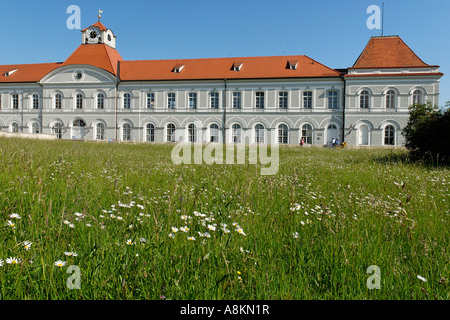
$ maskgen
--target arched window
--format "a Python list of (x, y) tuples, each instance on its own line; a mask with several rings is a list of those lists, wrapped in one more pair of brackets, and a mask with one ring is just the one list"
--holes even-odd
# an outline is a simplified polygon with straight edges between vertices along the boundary
[(423, 102), (423, 95), (421, 90), (415, 90), (413, 93), (413, 104), (422, 104)]
[(287, 125), (283, 124), (280, 124), (278, 128), (278, 143), (281, 144), (288, 144), (288, 129)]
[(76, 109), (83, 109), (83, 95), (81, 94), (77, 94), (76, 97)]
[(74, 119), (73, 126), (74, 127), (86, 127), (86, 123), (83, 121), (85, 120), (79, 119), (75, 120)]
[(302, 138), (305, 144), (312, 144), (312, 126), (309, 124), (304, 124), (302, 127)]
[(265, 134), (265, 129), (263, 125), (261, 124), (257, 124), (255, 127), (255, 143), (259, 144), (263, 144), (265, 141), (264, 142)]
[(149, 142), (154, 142), (155, 140), (155, 126), (152, 124), (150, 123), (146, 125), (146, 141)]
[(241, 143), (242, 141), (242, 128), (240, 124), (233, 124), (232, 127), (232, 142), (235, 143)]
[(54, 104), (54, 108), (59, 110), (62, 109), (62, 95), (58, 93), (55, 95)]
[(99, 122), (96, 126), (96, 139), (99, 140), (104, 140), (105, 138), (105, 127), (103, 123)]
[(367, 90), (363, 90), (360, 94), (360, 108), (363, 109), (368, 109), (369, 107), (369, 101), (370, 95), (368, 91)]
[(194, 123), (190, 123), (188, 126), (188, 142), (195, 143), (197, 142), (197, 129), (195, 124)]
[(386, 94), (386, 108), (389, 109), (395, 109), (395, 100), (396, 96), (395, 91), (391, 90), (388, 90)]
[(131, 95), (129, 93), (125, 93), (123, 96), (123, 108), (126, 109), (130, 109), (131, 107)]
[(55, 134), (58, 139), (62, 139), (62, 133), (63, 127), (61, 123), (55, 123), (52, 128), (52, 133)]
[(32, 97), (32, 108), (35, 109), (39, 109), (39, 96), (37, 94), (33, 94)]
[(31, 128), (31, 133), (35, 134), (39, 134), (40, 132), (39, 124), (37, 122), (33, 122)]
[(97, 96), (97, 109), (104, 109), (104, 107), (105, 97), (103, 93), (99, 93)]
[(122, 126), (122, 141), (131, 141), (131, 125), (127, 123), (124, 123)]
[(394, 126), (390, 125), (389, 125), (385, 127), (384, 134), (384, 144), (394, 146), (395, 144), (395, 130)]
[(14, 122), (11, 125), (11, 132), (14, 133), (18, 133), (19, 131), (19, 127), (18, 123)]
[(210, 142), (216, 143), (219, 142), (219, 126), (216, 124), (211, 124), (210, 127)]
[(168, 142), (173, 142), (177, 141), (174, 139), (176, 138), (175, 135), (176, 128), (174, 124), (172, 123), (171, 123), (167, 125), (166, 140)]

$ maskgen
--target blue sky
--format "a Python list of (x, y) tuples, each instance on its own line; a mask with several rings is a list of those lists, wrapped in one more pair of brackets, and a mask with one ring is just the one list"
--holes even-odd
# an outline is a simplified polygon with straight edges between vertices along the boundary
[(381, 35), (381, 30), (369, 30), (365, 24), (369, 16), (366, 11), (369, 6), (385, 4), (384, 35), (399, 35), (425, 63), (441, 65), (441, 72), (446, 74), (441, 80), (440, 106), (450, 99), (450, 0), (411, 1), (405, 0), (274, 0), (221, 0), (107, 1), (46, 0), (34, 1), (2, 1), (1, 8), (0, 35), (3, 39), (0, 54), (0, 64), (38, 63), (63, 61), (82, 43), (80, 30), (67, 29), (67, 21), (70, 15), (66, 13), (68, 5), (78, 5), (81, 10), (81, 27), (84, 28), (96, 22), (99, 9), (103, 10), (102, 22), (114, 31), (117, 37), (117, 49), (125, 60), (197, 58), (240, 56), (307, 55), (332, 68), (344, 68), (352, 66), (372, 35)]

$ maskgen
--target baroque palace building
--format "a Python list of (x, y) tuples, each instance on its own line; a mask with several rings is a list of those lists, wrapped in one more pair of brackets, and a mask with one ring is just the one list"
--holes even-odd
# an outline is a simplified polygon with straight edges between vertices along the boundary
[(10, 65), (0, 65), (0, 129), (7, 132), (55, 134), (59, 139), (80, 139), (113, 141), (164, 142), (275, 143), (297, 145), (302, 138), (307, 145), (327, 145), (334, 137), (353, 146), (401, 146), (404, 142), (401, 133), (409, 117), (408, 107), (414, 103), (423, 103), (428, 100), (438, 106), (440, 73), (439, 66), (426, 64), (397, 36), (372, 37), (353, 66), (346, 69), (332, 69), (307, 56), (233, 57), (225, 58), (124, 61), (116, 49), (116, 35), (99, 21), (82, 31), (82, 43), (66, 61), (57, 63)]

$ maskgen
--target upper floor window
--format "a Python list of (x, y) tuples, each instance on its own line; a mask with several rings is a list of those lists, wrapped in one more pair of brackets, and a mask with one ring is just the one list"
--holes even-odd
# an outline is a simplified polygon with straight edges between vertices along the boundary
[(363, 109), (368, 109), (369, 107), (369, 101), (370, 95), (368, 91), (367, 90), (363, 90), (360, 94), (360, 108)]
[(256, 108), (259, 109), (264, 109), (264, 92), (256, 92)]
[(123, 108), (126, 109), (131, 109), (131, 95), (129, 93), (125, 93), (123, 96)]
[(219, 107), (219, 93), (217, 92), (211, 92), (210, 95), (210, 105), (212, 109), (218, 109)]
[(37, 94), (33, 94), (32, 97), (32, 108), (35, 109), (39, 109), (39, 96)]
[(334, 91), (328, 91), (328, 108), (331, 109), (337, 109), (338, 105), (338, 91), (332, 90)]
[(195, 93), (191, 92), (192, 93), (189, 93), (188, 99), (189, 101), (188, 100), (189, 109), (196, 109), (197, 107), (197, 93)]
[(76, 97), (76, 109), (83, 109), (83, 95), (81, 94), (77, 94)]
[[(99, 93), (97, 96), (97, 109), (104, 109), (105, 97), (106, 96), (102, 93)], [(102, 138), (101, 140), (103, 140)]]
[(388, 90), (386, 94), (386, 108), (389, 109), (395, 109), (395, 99), (396, 95), (394, 91), (392, 90)]
[(175, 93), (169, 93), (167, 94), (168, 100), (168, 108), (171, 109), (175, 109), (176, 105), (176, 100)]
[(303, 94), (303, 108), (308, 109), (312, 109), (312, 92), (310, 91), (304, 91)]
[(19, 95), (17, 94), (13, 94), (12, 97), (12, 109), (19, 109)]
[(241, 107), (241, 92), (233, 92), (232, 102), (233, 104), (233, 109), (240, 109)]
[(288, 107), (288, 92), (284, 91), (280, 91), (282, 92), (279, 92), (279, 96), (278, 103), (280, 109), (287, 109)]
[(153, 109), (155, 106), (155, 94), (153, 93), (147, 93), (147, 109)]
[(54, 108), (60, 110), (62, 107), (62, 95), (58, 93), (55, 95), (54, 104)]
[(423, 102), (423, 96), (422, 91), (418, 90), (415, 90), (413, 93), (413, 104), (422, 104)]

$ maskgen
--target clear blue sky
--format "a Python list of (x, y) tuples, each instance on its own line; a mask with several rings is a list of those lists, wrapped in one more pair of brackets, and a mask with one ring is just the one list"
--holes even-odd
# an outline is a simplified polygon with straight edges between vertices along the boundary
[(117, 49), (125, 60), (196, 58), (240, 56), (307, 55), (332, 68), (345, 68), (353, 65), (372, 35), (380, 35), (381, 30), (369, 30), (365, 24), (370, 15), (366, 13), (368, 6), (385, 4), (384, 35), (399, 35), (426, 63), (441, 65), (441, 72), (446, 74), (441, 81), (440, 106), (450, 99), (450, 0), (340, 0), (257, 0), (199, 0), (129, 1), (93, 0), (87, 1), (65, 0), (48, 0), (32, 1), (15, 0), (1, 2), (0, 35), (3, 39), (0, 52), (0, 64), (32, 63), (64, 61), (81, 43), (81, 31), (69, 30), (66, 25), (69, 16), (66, 12), (68, 5), (78, 5), (81, 9), (81, 27), (84, 28), (96, 22), (99, 9), (103, 10), (102, 22), (114, 31), (117, 37)]

